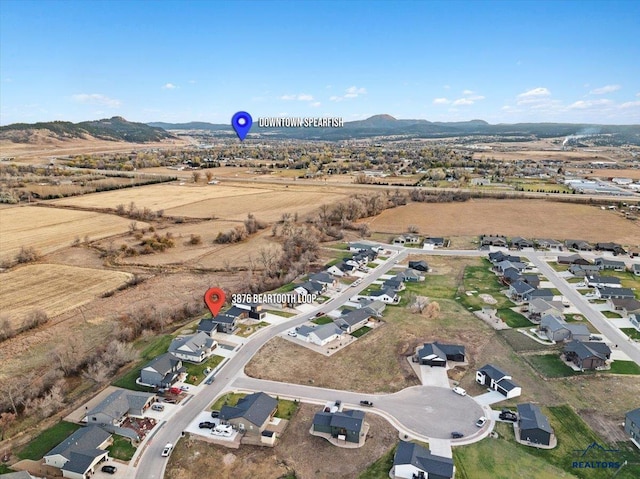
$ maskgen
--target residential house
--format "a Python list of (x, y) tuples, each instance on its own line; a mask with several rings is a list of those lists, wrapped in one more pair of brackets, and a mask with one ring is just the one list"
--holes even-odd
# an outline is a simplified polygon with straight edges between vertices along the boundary
[(556, 342), (574, 340), (587, 341), (590, 336), (590, 332), (587, 326), (583, 324), (572, 324), (566, 323), (561, 317), (550, 314), (543, 316), (538, 329), (545, 334), (549, 340)]
[(529, 284), (521, 280), (517, 280), (509, 286), (509, 296), (517, 301), (523, 301), (527, 298), (529, 294), (536, 290), (535, 288)]
[(548, 301), (538, 298), (533, 298), (529, 303), (529, 320), (536, 322), (540, 321), (543, 316), (550, 314), (560, 316), (564, 308), (562, 303), (558, 302)]
[(263, 320), (266, 315), (266, 311), (263, 310), (263, 303), (257, 303), (249, 302), (247, 303), (233, 303), (238, 308), (243, 309), (248, 311), (248, 316), (250, 319)]
[(552, 239), (539, 239), (535, 241), (540, 249), (546, 249), (552, 251), (563, 251), (563, 247), (562, 243), (556, 240)]
[(312, 433), (329, 434), (334, 438), (343, 441), (354, 443), (359, 443), (363, 429), (365, 425), (365, 412), (357, 410), (344, 411), (328, 412), (323, 411), (315, 414), (312, 423)]
[(352, 274), (357, 268), (357, 266), (348, 263), (344, 260), (343, 260), (327, 268), (327, 272), (334, 276), (339, 277), (347, 276)]
[(424, 241), (424, 245), (430, 245), (430, 248), (435, 248), (444, 247), (445, 241), (445, 239), (441, 237), (427, 237)]
[(494, 269), (498, 272), (503, 272), (509, 268), (513, 268), (521, 272), (527, 268), (526, 264), (522, 262), (516, 261), (503, 260), (495, 265)]
[(617, 298), (621, 299), (626, 298), (631, 299), (636, 298), (632, 289), (625, 288), (599, 287), (601, 288), (596, 288), (595, 293), (598, 298), (605, 299)]
[(367, 323), (374, 314), (373, 310), (372, 310), (367, 307), (363, 307), (349, 312), (334, 320), (335, 326), (347, 333), (352, 333), (367, 324)]
[(319, 295), (323, 293), (326, 289), (326, 285), (324, 284), (313, 281), (308, 281), (293, 289), (296, 294), (304, 296), (309, 295)]
[(591, 265), (590, 261), (589, 261), (578, 254), (572, 254), (574, 255), (563, 256), (559, 256), (556, 261), (560, 264), (581, 265)]
[(629, 315), (629, 320), (633, 327), (635, 327), (639, 332), (640, 330), (640, 313), (636, 313)]
[(397, 275), (392, 278), (388, 279), (383, 282), (382, 288), (389, 288), (396, 292), (403, 291), (401, 290), (405, 289), (404, 282), (404, 278), (399, 275)]
[(411, 269), (417, 270), (418, 271), (427, 272), (429, 271), (429, 267), (425, 260), (420, 260), (418, 261), (409, 261), (408, 266)]
[(403, 271), (396, 276), (400, 278), (405, 282), (419, 282), (424, 280), (424, 276), (423, 276), (416, 271), (418, 270), (416, 270), (408, 268)]
[(140, 383), (152, 386), (163, 388), (170, 387), (186, 369), (183, 367), (182, 360), (167, 352), (153, 359), (145, 366), (141, 369), (140, 378)]
[(367, 307), (371, 312), (373, 316), (377, 317), (381, 317), (383, 312), (386, 308), (386, 304), (380, 300), (373, 300), (366, 298), (360, 298), (363, 300), (359, 302), (360, 308)]
[(333, 323), (329, 323), (324, 325), (314, 326), (302, 325), (296, 329), (297, 337), (307, 342), (315, 344), (319, 346), (323, 346), (341, 337), (344, 331), (338, 327)]
[(609, 347), (604, 342), (587, 342), (574, 340), (567, 344), (564, 349), (564, 353), (566, 360), (572, 362), (582, 370), (593, 370), (601, 367), (605, 365), (606, 361), (610, 359), (611, 351)]
[(589, 275), (597, 274), (600, 270), (599, 266), (588, 264), (590, 265), (572, 264), (569, 268), (570, 273), (577, 277), (585, 277)]
[(595, 275), (587, 275), (585, 278), (585, 284), (590, 287), (599, 288), (603, 287), (614, 288), (618, 288), (622, 287), (620, 278), (615, 277)]
[(481, 246), (507, 247), (508, 243), (506, 237), (502, 236), (483, 236), (481, 239)]
[(572, 249), (580, 251), (592, 251), (594, 248), (591, 244), (585, 241), (581, 240), (566, 240), (565, 245), (568, 249)]
[(372, 245), (361, 243), (350, 243), (349, 246), (349, 251), (356, 252), (368, 251), (372, 251), (374, 247)]
[(500, 393), (508, 398), (512, 398), (521, 395), (521, 387), (514, 382), (511, 377), (497, 367), (491, 364), (487, 364), (481, 368), (476, 372), (476, 382)]
[(258, 392), (246, 396), (238, 400), (236, 406), (223, 405), (219, 414), (220, 419), (230, 424), (239, 430), (244, 432), (246, 436), (260, 438), (275, 414), (278, 406), (278, 401), (274, 398), (262, 392)]
[(205, 332), (201, 331), (192, 335), (176, 337), (170, 344), (168, 351), (178, 358), (190, 362), (199, 363), (203, 361), (212, 354), (218, 343)]
[(616, 243), (608, 242), (602, 243), (595, 243), (595, 249), (601, 251), (606, 251), (611, 252), (615, 255), (622, 254), (626, 253), (625, 249), (620, 245)]
[(520, 249), (530, 249), (534, 247), (534, 245), (533, 241), (520, 237), (513, 237), (510, 243), (511, 248), (522, 250)]
[(530, 403), (526, 403), (517, 405), (518, 427), (519, 439), (525, 442), (538, 445), (549, 446), (552, 444), (552, 440), (554, 436), (554, 430), (550, 425), (547, 417), (545, 416), (537, 405)]
[(615, 310), (613, 311), (619, 311), (624, 316), (629, 316), (632, 314), (636, 314), (640, 313), (640, 301), (634, 298), (619, 299), (617, 298), (612, 298), (608, 300), (609, 305)]
[(625, 414), (624, 429), (625, 432), (635, 444), (640, 449), (640, 408), (635, 409), (630, 411)]
[(446, 367), (447, 360), (458, 362), (465, 362), (465, 347), (461, 345), (451, 345), (435, 342), (433, 343), (424, 343), (423, 347), (418, 350), (417, 354), (420, 364), (425, 365), (442, 367)]
[(414, 479), (418, 478), (431, 479), (450, 479), (454, 477), (455, 469), (453, 460), (450, 458), (433, 454), (427, 449), (415, 443), (400, 441), (397, 447), (394, 455), (393, 466), (389, 474), (392, 479)]
[(395, 291), (391, 288), (384, 288), (370, 293), (369, 292), (369, 297), (376, 300), (380, 300), (388, 304), (393, 304), (399, 302), (399, 297)]
[(127, 416), (141, 418), (154, 402), (156, 398), (155, 394), (126, 390), (116, 390), (110, 394), (86, 414), (86, 420), (89, 425), (112, 426), (120, 426)]
[(627, 265), (622, 261), (615, 260), (611, 260), (606, 258), (596, 258), (594, 263), (598, 266), (603, 270), (625, 271)]
[(488, 256), (490, 262), (495, 265), (503, 261), (520, 262), (522, 257), (503, 253), (503, 251), (490, 252)]
[(422, 241), (421, 237), (417, 235), (411, 234), (405, 234), (407, 235), (402, 235), (397, 237), (393, 239), (393, 244), (398, 244), (402, 245), (406, 244), (415, 245), (420, 244)]
[(504, 284), (510, 284), (518, 280), (523, 280), (521, 272), (515, 268), (509, 267), (502, 272), (502, 277), (501, 279)]
[[(225, 313), (222, 313), (208, 320), (212, 324), (213, 332), (220, 332), (228, 334), (233, 334), (237, 329), (238, 317), (234, 315), (230, 315)], [(200, 327), (198, 327), (198, 331), (200, 331)], [(203, 323), (204, 319), (200, 322)]]
[(636, 276), (640, 276), (640, 264), (634, 263), (635, 264), (631, 265), (630, 271)]
[(328, 273), (324, 272), (320, 272), (309, 276), (309, 281), (310, 281), (325, 285), (325, 289), (328, 288), (335, 288), (338, 284), (337, 280)]
[(554, 293), (551, 289), (543, 288), (535, 289), (529, 293), (525, 294), (525, 300), (530, 301), (534, 299), (542, 299), (546, 301), (552, 301), (554, 297)]
[(87, 426), (77, 430), (69, 436), (62, 442), (45, 454), (43, 458), (45, 465), (60, 469), (63, 477), (73, 479), (85, 479), (94, 474), (98, 465), (109, 458), (106, 448), (110, 445), (112, 435), (99, 427), (95, 426)]

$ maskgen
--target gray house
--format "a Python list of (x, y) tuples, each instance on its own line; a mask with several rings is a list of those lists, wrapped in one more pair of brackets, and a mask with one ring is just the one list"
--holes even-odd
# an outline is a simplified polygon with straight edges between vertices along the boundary
[(223, 420), (239, 429), (249, 436), (260, 437), (275, 414), (278, 406), (278, 401), (265, 393), (261, 392), (247, 395), (239, 400), (236, 406), (223, 406), (220, 411), (219, 417)]
[(565, 245), (568, 249), (572, 249), (580, 251), (591, 251), (595, 248), (591, 244), (585, 241), (581, 240), (566, 240)]
[(595, 261), (595, 265), (599, 266), (602, 270), (624, 271), (626, 268), (625, 262), (616, 260), (612, 260), (605, 258), (596, 258)]
[(528, 302), (534, 299), (542, 299), (546, 301), (552, 301), (554, 297), (554, 294), (552, 290), (547, 288), (541, 288), (539, 289), (535, 289), (525, 294), (525, 298)]
[(585, 277), (585, 284), (590, 287), (598, 288), (602, 287), (617, 288), (622, 287), (620, 278), (607, 276), (602, 276), (595, 274), (590, 274)]
[(315, 414), (312, 425), (312, 432), (329, 434), (334, 438), (348, 442), (355, 443), (359, 443), (362, 430), (364, 426), (365, 412), (357, 410), (349, 410), (351, 411), (325, 412), (319, 412)]
[(429, 271), (429, 267), (425, 260), (420, 260), (418, 261), (409, 261), (408, 265), (410, 269), (413, 269), (418, 271), (427, 272)]
[(422, 348), (419, 349), (417, 354), (420, 364), (432, 366), (445, 367), (447, 360), (459, 362), (465, 362), (465, 347), (461, 345), (452, 345), (435, 342), (433, 343), (425, 343)]
[(627, 434), (634, 443), (640, 448), (640, 408), (637, 408), (628, 412), (627, 412), (625, 416), (624, 429)]
[(517, 405), (519, 439), (529, 443), (547, 446), (551, 445), (554, 432), (550, 425), (547, 417), (543, 414), (538, 406), (530, 403)]
[(121, 426), (123, 420), (128, 416), (139, 417), (143, 417), (146, 410), (149, 409), (155, 400), (155, 394), (126, 390), (117, 390), (108, 395), (107, 397), (87, 413), (87, 424), (96, 425)]
[(429, 450), (417, 444), (403, 441), (398, 444), (394, 457), (393, 467), (389, 475), (394, 479), (411, 479), (415, 478), (436, 479), (450, 479), (454, 477), (455, 470), (453, 460), (450, 458), (432, 454)]
[(327, 272), (320, 272), (309, 276), (309, 281), (316, 282), (325, 285), (325, 287), (337, 287), (337, 280)]
[(521, 395), (521, 387), (515, 383), (509, 375), (492, 364), (488, 364), (480, 368), (476, 373), (476, 382), (491, 389), (499, 392), (508, 398), (512, 398)]
[(604, 299), (610, 299), (614, 298), (623, 299), (625, 298), (630, 299), (636, 298), (632, 289), (626, 288), (620, 288), (603, 287), (597, 288), (595, 292), (597, 297)]
[(351, 333), (363, 327), (376, 312), (366, 307), (351, 311), (344, 315), (334, 320), (335, 325), (343, 331)]
[(526, 299), (535, 289), (533, 286), (518, 279), (509, 286), (509, 294), (511, 298), (518, 301), (522, 301)]
[(85, 479), (94, 474), (98, 465), (109, 459), (107, 448), (111, 442), (111, 434), (96, 426), (87, 426), (77, 430), (43, 456), (45, 464), (61, 470), (63, 477), (74, 479)]
[(174, 338), (169, 347), (168, 351), (184, 361), (199, 363), (203, 361), (210, 356), (217, 345), (217, 341), (211, 338), (207, 333), (201, 331), (191, 335)]
[(604, 342), (586, 342), (574, 340), (567, 344), (564, 349), (565, 358), (573, 363), (582, 370), (593, 370), (605, 365), (606, 361), (610, 359), (611, 351), (609, 347)]
[(140, 378), (140, 383), (158, 387), (170, 387), (186, 369), (183, 366), (181, 360), (170, 353), (166, 353), (155, 358), (141, 369)]
[(590, 336), (590, 332), (587, 326), (583, 324), (571, 324), (567, 323), (559, 317), (551, 314), (548, 314), (542, 317), (539, 328), (540, 331), (545, 333), (548, 339), (558, 342), (563, 341), (574, 340), (587, 341)]

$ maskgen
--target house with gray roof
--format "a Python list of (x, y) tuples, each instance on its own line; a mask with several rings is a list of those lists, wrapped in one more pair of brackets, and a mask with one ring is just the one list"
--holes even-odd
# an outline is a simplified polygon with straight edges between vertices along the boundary
[(450, 458), (433, 454), (429, 450), (418, 444), (404, 441), (400, 441), (397, 447), (394, 455), (393, 466), (389, 474), (392, 479), (413, 479), (421, 477), (427, 479), (450, 479), (454, 477), (455, 469), (453, 460)]
[(417, 354), (419, 363), (423, 365), (445, 367), (448, 360), (458, 362), (465, 362), (465, 347), (461, 345), (442, 344), (437, 342), (430, 343), (424, 343), (423, 347), (418, 350)]
[(415, 269), (408, 268), (403, 271), (396, 276), (401, 279), (405, 282), (418, 282), (424, 280), (424, 276), (418, 273)]
[(605, 299), (611, 299), (615, 298), (620, 299), (625, 299), (623, 298), (631, 299), (635, 298), (634, 292), (629, 288), (625, 288), (599, 287), (601, 288), (596, 288), (595, 293), (598, 298)]
[(351, 333), (363, 327), (370, 319), (374, 315), (374, 311), (366, 307), (351, 311), (333, 320), (335, 324), (338, 328), (347, 333)]
[(405, 289), (403, 278), (398, 278), (400, 277), (396, 276), (395, 277), (388, 279), (383, 282), (382, 288), (389, 288), (396, 292), (398, 292), (404, 289)]
[(152, 405), (156, 398), (154, 394), (121, 389), (113, 392), (91, 410), (87, 412), (86, 420), (89, 425), (97, 425), (120, 426), (127, 416), (142, 418), (144, 414)]
[(539, 327), (539, 331), (545, 334), (549, 340), (557, 342), (562, 341), (576, 340), (587, 341), (590, 336), (590, 332), (587, 326), (583, 324), (573, 324), (567, 323), (560, 317), (552, 314), (548, 314), (542, 317)]
[(77, 430), (43, 456), (44, 463), (49, 466), (60, 469), (63, 477), (73, 479), (85, 479), (95, 473), (97, 466), (109, 458), (106, 448), (110, 445), (112, 435), (99, 427), (95, 426), (87, 426)]
[(386, 310), (386, 303), (380, 300), (373, 300), (369, 298), (362, 298), (359, 301), (359, 307), (362, 308), (366, 307), (371, 311), (372, 315), (378, 317), (382, 317), (382, 313)]
[(325, 324), (316, 326), (303, 325), (297, 328), (296, 329), (297, 337), (307, 342), (315, 344), (319, 346), (323, 346), (341, 337), (344, 332), (334, 323)]
[(545, 249), (552, 251), (563, 251), (563, 244), (557, 240), (551, 239), (538, 239), (535, 241), (538, 247), (538, 248)]
[(589, 341), (589, 342), (574, 340), (567, 344), (564, 349), (564, 354), (567, 361), (573, 362), (576, 366), (582, 370), (594, 370), (604, 366), (611, 356), (611, 350), (605, 343)]
[(565, 246), (569, 249), (571, 249), (581, 251), (591, 251), (595, 248), (591, 244), (585, 241), (581, 240), (574, 240), (570, 239), (565, 241)]
[(210, 356), (217, 345), (217, 342), (204, 332), (200, 331), (192, 335), (176, 337), (171, 343), (168, 350), (172, 354), (182, 360), (196, 363), (200, 363)]
[(535, 445), (551, 446), (554, 438), (554, 430), (550, 425), (547, 417), (545, 416), (537, 405), (530, 403), (526, 403), (517, 405), (518, 425), (518, 429), (519, 439), (524, 442)]
[(490, 261), (494, 266), (503, 261), (517, 262), (521, 262), (522, 257), (508, 254), (502, 251), (496, 251), (494, 252), (490, 252), (488, 256)]
[(539, 298), (533, 298), (529, 303), (529, 319), (533, 322), (539, 322), (543, 316), (550, 314), (560, 316), (564, 308), (561, 302), (546, 301), (546, 300)]
[(325, 270), (330, 274), (337, 277), (341, 277), (352, 274), (357, 268), (357, 266), (352, 264), (347, 263), (347, 261), (343, 260), (331, 266)]
[(446, 240), (442, 237), (426, 237), (423, 244), (431, 247), (434, 248), (440, 247), (444, 247), (445, 241)]
[(163, 388), (169, 387), (176, 382), (181, 374), (187, 370), (182, 365), (182, 360), (168, 352), (155, 358), (145, 365), (141, 370), (140, 376), (139, 380), (141, 384)]
[(599, 288), (601, 287), (618, 288), (622, 287), (620, 278), (608, 276), (603, 276), (595, 274), (590, 274), (585, 277), (585, 284), (590, 287)]
[[(315, 414), (313, 419), (311, 433), (313, 435), (319, 435), (313, 433), (327, 434), (339, 441), (343, 441), (357, 444), (361, 442), (361, 437), (365, 424), (365, 412), (357, 410), (329, 412), (322, 411)], [(364, 436), (362, 441), (364, 444)]]
[(481, 239), (481, 246), (488, 247), (486, 246), (503, 247), (507, 247), (508, 243), (506, 237), (502, 236), (482, 236)]
[(640, 449), (640, 407), (630, 411), (625, 414), (624, 430), (634, 444)]
[(559, 264), (580, 265), (591, 265), (591, 262), (578, 254), (571, 255), (565, 256), (560, 256), (556, 259)]
[(385, 303), (390, 304), (399, 302), (399, 297), (395, 291), (391, 288), (384, 288), (370, 293), (369, 292), (369, 297), (375, 300), (379, 300)]
[(530, 301), (534, 299), (542, 299), (546, 301), (552, 301), (554, 297), (554, 294), (552, 290), (547, 288), (543, 288), (537, 289), (534, 287), (533, 291), (531, 291), (525, 294), (524, 297), (525, 300)]
[(614, 310), (620, 312), (624, 316), (628, 316), (640, 313), (640, 301), (634, 298), (629, 298), (621, 299), (613, 298), (608, 300), (608, 302)]
[(619, 244), (611, 242), (600, 242), (595, 244), (595, 249), (601, 251), (606, 251), (616, 254), (614, 255), (621, 254), (625, 254), (626, 252), (624, 248)]
[(219, 414), (220, 419), (234, 426), (240, 431), (244, 431), (246, 435), (251, 436), (260, 437), (277, 411), (278, 401), (272, 397), (262, 392), (258, 392), (246, 396), (238, 400), (236, 406), (223, 405)]
[(510, 244), (511, 248), (518, 249), (531, 249), (535, 246), (534, 245), (533, 241), (520, 237), (515, 237), (511, 239)]
[(429, 271), (429, 267), (426, 261), (422, 260), (418, 260), (416, 261), (409, 261), (408, 265), (410, 269), (413, 269), (418, 271), (427, 272)]
[(509, 285), (509, 293), (510, 297), (517, 301), (524, 301), (528, 296), (531, 292), (535, 291), (535, 288), (529, 284), (524, 282), (525, 281), (517, 280)]
[(513, 268), (521, 272), (525, 270), (527, 266), (525, 263), (519, 261), (515, 261), (503, 260), (495, 265), (495, 270), (501, 273), (510, 268)]
[(325, 285), (325, 288), (329, 287), (333, 288), (337, 286), (337, 280), (333, 276), (326, 272), (321, 272), (314, 274), (310, 275), (308, 279), (314, 282)]
[(635, 263), (631, 265), (630, 271), (636, 276), (640, 276), (640, 264), (636, 263)]
[(481, 368), (476, 372), (476, 382), (500, 393), (508, 398), (512, 398), (521, 395), (521, 387), (515, 383), (509, 375), (496, 366), (491, 364), (487, 364)]
[(605, 258), (596, 258), (594, 263), (598, 266), (603, 270), (625, 271), (626, 265), (623, 261), (613, 260)]

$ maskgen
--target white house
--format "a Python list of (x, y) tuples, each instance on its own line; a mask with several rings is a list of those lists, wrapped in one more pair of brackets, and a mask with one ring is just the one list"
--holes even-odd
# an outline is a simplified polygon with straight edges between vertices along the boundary
[(311, 326), (305, 325), (301, 326), (296, 330), (298, 338), (302, 340), (319, 346), (323, 346), (335, 340), (340, 338), (343, 333), (333, 322), (318, 326)]
[(107, 448), (111, 441), (111, 434), (96, 426), (87, 426), (77, 430), (54, 448), (44, 455), (43, 459), (46, 465), (60, 469), (63, 477), (73, 479), (85, 479), (94, 473), (98, 464), (109, 459)]
[(409, 442), (401, 441), (398, 445), (394, 456), (393, 465), (389, 475), (392, 479), (406, 479), (425, 478), (450, 479), (454, 477), (455, 470), (453, 459), (432, 454), (431, 451), (417, 444)]

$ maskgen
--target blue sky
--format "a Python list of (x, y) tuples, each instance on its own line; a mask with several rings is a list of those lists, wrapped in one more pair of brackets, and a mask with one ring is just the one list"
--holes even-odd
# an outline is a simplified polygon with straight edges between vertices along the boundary
[(640, 1), (366, 1), (293, 1), (113, 1), (0, 0), (0, 124), (56, 120), (80, 121), (119, 115), (133, 121), (208, 121), (227, 124), (235, 111), (247, 110), (254, 118), (268, 116), (338, 116), (350, 121), (385, 112), (399, 118), (419, 118), (435, 121), (483, 119), (493, 123), (535, 122), (640, 123)]

